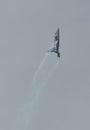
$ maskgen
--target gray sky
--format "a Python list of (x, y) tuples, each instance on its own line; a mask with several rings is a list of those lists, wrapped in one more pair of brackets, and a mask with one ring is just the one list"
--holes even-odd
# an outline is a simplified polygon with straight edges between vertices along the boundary
[[(15, 126), (15, 122), (19, 109), (24, 102), (25, 98), (29, 94), (28, 90), (30, 90), (32, 81), (34, 74), (38, 67), (44, 55), (47, 50), (52, 44), (53, 39), (53, 35), (58, 26), (61, 30), (61, 47), (60, 45), (61, 56), (60, 63), (52, 78), (50, 79), (48, 83), (42, 90), (40, 94), (35, 117), (34, 122), (33, 120), (32, 130), (67, 130), (81, 130), (90, 129), (90, 82), (90, 39), (90, 13), (90, 2), (87, 0), (37, 0), (38, 1), (32, 0), (5, 0), (0, 2), (0, 130), (9, 130)], [(48, 67), (51, 62), (56, 62), (56, 56), (53, 54), (47, 63)]]

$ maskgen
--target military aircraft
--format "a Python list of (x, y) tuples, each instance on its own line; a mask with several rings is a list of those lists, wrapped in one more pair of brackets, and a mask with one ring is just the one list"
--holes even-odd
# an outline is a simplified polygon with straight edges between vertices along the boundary
[(55, 52), (56, 53), (58, 58), (60, 58), (59, 45), (59, 28), (58, 28), (55, 34), (54, 39), (54, 47), (49, 49), (48, 52)]

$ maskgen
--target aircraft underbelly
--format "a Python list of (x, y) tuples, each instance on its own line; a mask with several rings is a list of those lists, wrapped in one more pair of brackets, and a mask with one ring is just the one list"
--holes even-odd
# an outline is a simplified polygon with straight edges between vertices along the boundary
[(55, 34), (54, 41), (54, 47), (48, 50), (48, 52), (52, 52), (56, 53), (58, 57), (60, 57), (59, 46), (59, 28), (58, 28)]

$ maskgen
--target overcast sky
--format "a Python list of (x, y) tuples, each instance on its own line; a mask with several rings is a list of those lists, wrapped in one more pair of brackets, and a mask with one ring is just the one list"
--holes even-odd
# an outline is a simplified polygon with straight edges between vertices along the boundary
[[(28, 130), (62, 130), (81, 130), (90, 129), (90, 2), (87, 0), (32, 0), (6, 0), (2, 1), (0, 1), (0, 130), (9, 130), (15, 126), (15, 121), (17, 117), (19, 110), (24, 102), (27, 94), (29, 96), (29, 91), (31, 87), (32, 80), (35, 73), (48, 48), (52, 45), (54, 33), (59, 26), (60, 31), (61, 41), (60, 46), (61, 58), (57, 69), (46, 85), (41, 91), (37, 105), (37, 109), (35, 112), (36, 114), (31, 127), (31, 122), (29, 123)], [(56, 63), (56, 55), (52, 54), (47, 61), (48, 66), (52, 61)], [(23, 130), (23, 123), (22, 128)]]

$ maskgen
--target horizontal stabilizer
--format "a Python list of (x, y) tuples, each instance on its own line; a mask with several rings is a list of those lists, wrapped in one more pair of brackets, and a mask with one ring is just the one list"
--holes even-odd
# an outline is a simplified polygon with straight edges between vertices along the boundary
[(55, 50), (55, 48), (51, 48), (47, 51), (50, 52), (54, 52)]

